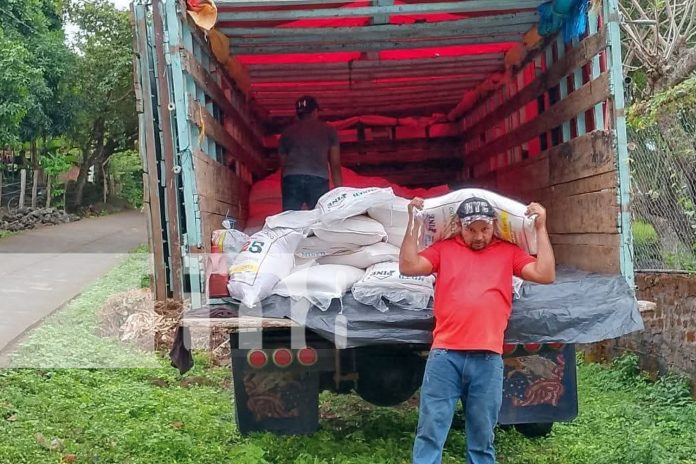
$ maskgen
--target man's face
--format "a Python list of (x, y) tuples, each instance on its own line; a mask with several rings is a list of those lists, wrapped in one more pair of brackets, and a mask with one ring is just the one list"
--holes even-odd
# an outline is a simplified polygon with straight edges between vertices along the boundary
[(481, 250), (490, 244), (493, 238), (496, 223), (479, 220), (466, 225), (462, 225), (460, 220), (461, 230), (461, 235), (463, 240), (467, 246), (476, 251)]

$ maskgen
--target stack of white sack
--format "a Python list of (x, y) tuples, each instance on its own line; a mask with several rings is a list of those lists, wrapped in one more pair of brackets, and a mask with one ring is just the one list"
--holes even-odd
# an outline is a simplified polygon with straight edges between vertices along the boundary
[[(228, 287), (231, 297), (248, 306), (253, 306), (274, 293), (298, 300), (303, 298), (326, 310), (332, 298), (339, 298), (351, 285), (355, 299), (384, 311), (388, 302), (409, 309), (424, 309), (432, 296), (434, 277), (413, 278), (399, 275), (398, 266), (399, 250), (408, 221), (407, 208), (409, 199), (395, 196), (391, 188), (354, 188), (344, 187), (332, 190), (320, 198), (316, 209), (308, 211), (291, 211), (266, 217), (264, 229), (251, 236), (231, 266)], [(435, 198), (426, 199), (423, 214), (426, 226), (419, 243), (421, 248), (456, 234), (456, 209), (465, 198), (480, 196), (491, 202), (498, 214), (498, 236), (519, 245), (528, 252), (536, 252), (536, 239), (532, 220), (524, 216), (525, 206), (494, 193), (478, 189), (464, 189)], [(324, 273), (337, 272), (343, 270), (327, 281)]]
[[(279, 170), (262, 180), (255, 182), (251, 188), (249, 198), (249, 216), (247, 220), (245, 232), (250, 235), (262, 229), (267, 217), (281, 213), (282, 209), (281, 176)], [(344, 187), (352, 187), (361, 189), (378, 187), (383, 188), (391, 187), (396, 195), (406, 198), (418, 197), (427, 198), (438, 196), (446, 193), (450, 190), (445, 184), (427, 189), (420, 188), (416, 189), (403, 187), (392, 183), (383, 178), (363, 176), (345, 167), (341, 169)]]
[(228, 229), (224, 229), (214, 230), (212, 233), (212, 239), (211, 241), (212, 249), (217, 251), (219, 253), (223, 253), (225, 266), (225, 272), (234, 261), (244, 245), (250, 238), (246, 233), (236, 229), (230, 228)]
[(275, 229), (264, 229), (252, 236), (242, 248), (229, 269), (230, 278), (227, 286), (230, 296), (248, 307), (253, 307), (265, 298), (271, 295), (274, 288), (280, 280), (290, 275), (295, 265), (294, 255), (297, 248), (304, 235), (299, 231), (287, 228), (277, 228)]
[(429, 300), (433, 297), (435, 277), (431, 276), (405, 276), (400, 273), (398, 262), (385, 262), (376, 264), (366, 270), (364, 277), (354, 284), (352, 288), (353, 297), (361, 303), (372, 306), (383, 312), (388, 310), (387, 302), (404, 309), (415, 310), (422, 310), (428, 307)]
[(295, 301), (305, 300), (323, 311), (328, 309), (333, 299), (343, 297), (348, 290), (364, 275), (365, 271), (352, 266), (331, 264), (317, 265), (294, 271), (278, 283), (272, 293), (282, 296), (288, 297)]
[[(423, 226), (419, 240), (419, 248), (425, 248), (438, 241), (450, 238), (459, 232), (456, 212), (461, 202), (468, 198), (479, 197), (488, 200), (496, 211), (497, 221), (496, 236), (517, 245), (530, 254), (536, 254), (537, 248), (537, 242), (534, 219), (526, 216), (526, 205), (487, 190), (467, 188), (455, 191), (439, 197), (424, 200), (424, 208), (418, 213), (423, 221)], [(402, 198), (396, 198), (389, 204), (376, 205), (368, 209), (368, 215), (382, 224), (387, 232), (389, 243), (395, 244), (399, 240), (403, 240), (403, 231), (399, 237), (398, 230), (404, 231), (408, 223), (408, 215), (407, 206), (410, 201)]]

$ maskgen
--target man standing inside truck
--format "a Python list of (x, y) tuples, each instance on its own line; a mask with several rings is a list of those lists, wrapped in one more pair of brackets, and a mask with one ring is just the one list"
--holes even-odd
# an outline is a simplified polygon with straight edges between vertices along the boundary
[(329, 170), (335, 187), (343, 186), (340, 161), (340, 149), (337, 130), (318, 118), (319, 106), (317, 100), (311, 96), (302, 96), (296, 102), (295, 107), (298, 120), (281, 134), (279, 149), (283, 210), (300, 210), (305, 203), (308, 209), (313, 209), (321, 196), (329, 191)]
[(496, 216), (492, 205), (484, 198), (470, 198), (461, 203), (456, 212), (461, 231), (456, 237), (438, 242), (419, 253), (417, 249), (417, 239), (422, 220), (412, 226), (413, 208), (423, 208), (423, 200), (415, 197), (408, 206), (409, 222), (400, 252), (400, 271), (407, 276), (437, 274), (434, 303), (435, 326), (432, 347), (427, 361), (421, 390), (419, 419), (413, 453), (413, 464), (433, 464), (441, 462), (444, 444), (450, 428), (457, 401), (461, 399), (464, 406), (467, 442), (467, 464), (495, 464), (494, 432), (502, 402), (503, 378), (503, 338), (512, 307), (512, 275), (537, 283), (552, 283), (555, 278), (555, 259), (546, 228), (546, 211), (539, 203), (530, 203), (527, 215), (536, 215), (538, 250), (536, 259), (515, 245), (495, 238)]

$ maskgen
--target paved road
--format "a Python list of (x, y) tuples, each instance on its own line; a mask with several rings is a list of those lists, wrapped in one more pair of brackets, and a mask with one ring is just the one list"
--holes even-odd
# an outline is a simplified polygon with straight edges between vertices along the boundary
[(0, 239), (0, 352), (11, 345), (13, 341), (82, 291), (86, 287), (121, 261), (130, 250), (147, 241), (145, 215), (135, 212), (127, 212), (23, 232), (19, 235)]

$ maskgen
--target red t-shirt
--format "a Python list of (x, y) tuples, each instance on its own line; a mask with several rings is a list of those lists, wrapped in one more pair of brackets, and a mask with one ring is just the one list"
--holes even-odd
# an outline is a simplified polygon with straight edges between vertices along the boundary
[(437, 348), (460, 350), (484, 350), (502, 353), (504, 334), (511, 311), (512, 303), (512, 278), (513, 274), (519, 277), (524, 267), (536, 260), (517, 246), (501, 240), (495, 239), (484, 249), (477, 251), (470, 249), (459, 236), (452, 239), (440, 241), (419, 253), (432, 263), (434, 273), (437, 273), (434, 301), (434, 314), (436, 322), (432, 347)]

